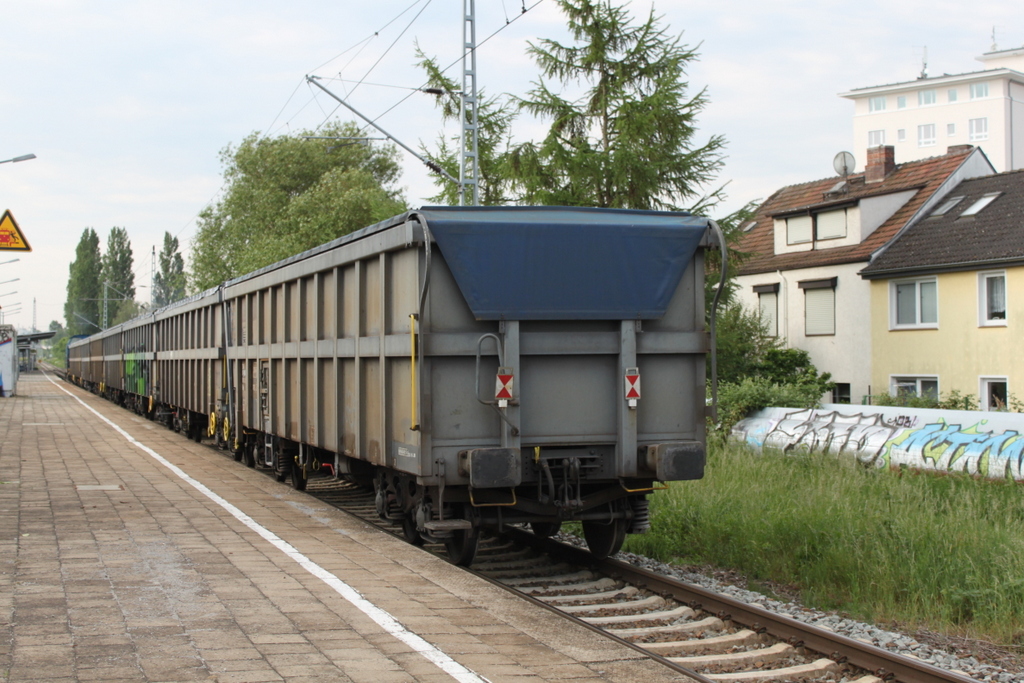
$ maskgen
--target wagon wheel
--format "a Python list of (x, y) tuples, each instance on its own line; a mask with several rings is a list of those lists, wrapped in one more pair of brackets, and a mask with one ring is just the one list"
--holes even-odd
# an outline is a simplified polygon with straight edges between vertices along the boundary
[(242, 458), (245, 465), (250, 468), (254, 468), (256, 464), (256, 455), (255, 457), (256, 442), (255, 438), (246, 438), (242, 450), (243, 457)]
[(418, 546), (423, 546), (425, 541), (416, 528), (416, 521), (413, 513), (409, 512), (403, 517), (402, 524), (403, 535), (406, 540), (413, 545)]
[(236, 437), (233, 429), (232, 432), (230, 446), (230, 450), (235, 461), (241, 461), (245, 459), (248, 466), (248, 460), (246, 459), (247, 451), (247, 446), (245, 443), (239, 444), (236, 441)]
[[(453, 531), (451, 536), (444, 541), (449, 561), (457, 565), (467, 567), (471, 565), (477, 552), (480, 536), (478, 529), (472, 527), (471, 529)], [(462, 510), (456, 507), (453, 517), (457, 518), (462, 517)]]
[(626, 537), (629, 521), (624, 519), (616, 519), (608, 521), (589, 520), (582, 523), (585, 540), (590, 551), (595, 557), (602, 559), (615, 554), (620, 550)]
[(542, 538), (547, 538), (555, 535), (561, 530), (561, 521), (555, 522), (530, 522), (530, 526), (535, 536)]
[(283, 482), (288, 478), (293, 461), (291, 457), (289, 457), (283, 452), (283, 448), (275, 437), (273, 447), (273, 459), (276, 482)]
[(308, 482), (308, 473), (306, 467), (297, 463), (297, 457), (293, 457), (290, 465), (292, 485), (294, 489), (301, 491), (305, 490)]

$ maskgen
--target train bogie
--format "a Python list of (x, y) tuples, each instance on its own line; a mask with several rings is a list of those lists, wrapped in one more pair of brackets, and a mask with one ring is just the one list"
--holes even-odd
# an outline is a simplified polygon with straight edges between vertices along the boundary
[(368, 228), (69, 346), (69, 376), (195, 438), (211, 438), (248, 464), (263, 467), (303, 489), (310, 476), (344, 477), (375, 489), (378, 513), (401, 522), (409, 541), (444, 541), (454, 562), (470, 563), (482, 527), (528, 522), (538, 534), (551, 534), (566, 520), (581, 520), (587, 541), (598, 555), (617, 552), (626, 533), (643, 531), (648, 523), (646, 496), (658, 482), (702, 477), (704, 457), (705, 355), (703, 257), (710, 221), (682, 214), (585, 209), (517, 208), (424, 208)]

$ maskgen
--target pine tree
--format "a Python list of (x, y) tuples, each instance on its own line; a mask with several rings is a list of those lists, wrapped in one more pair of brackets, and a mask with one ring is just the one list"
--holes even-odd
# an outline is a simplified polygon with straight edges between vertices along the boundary
[(163, 247), (159, 255), (159, 269), (154, 276), (154, 289), (153, 302), (156, 307), (164, 306), (184, 298), (186, 289), (186, 282), (183, 259), (179, 251), (179, 240), (165, 231)]
[(133, 255), (127, 231), (120, 227), (113, 227), (108, 236), (107, 250), (103, 257), (103, 278), (106, 285), (105, 294), (108, 306), (107, 326), (123, 318), (118, 314), (122, 309), (134, 311), (135, 288), (133, 266)]
[(92, 334), (100, 330), (100, 309), (102, 294), (102, 265), (99, 237), (93, 228), (85, 228), (76, 249), (76, 259), (70, 264), (67, 288), (67, 298), (64, 311), (67, 328), (71, 335)]
[[(487, 98), (482, 90), (478, 94), (477, 118), (478, 156), (478, 197), (480, 206), (508, 204), (508, 180), (504, 175), (503, 165), (512, 124), (516, 116), (514, 108), (501, 98)], [(461, 120), (461, 94), (459, 85), (444, 74), (434, 58), (428, 58), (417, 46), (417, 55), (420, 59), (419, 65), (427, 72), (429, 90), (437, 96), (437, 103), (445, 120)], [(433, 152), (422, 146), (426, 156), (453, 177), (458, 178), (460, 174), (460, 135), (448, 140), (442, 136), (437, 140), (437, 150)], [(440, 204), (455, 205), (459, 203), (459, 187), (436, 172), (433, 176), (441, 191), (429, 200)]]
[[(544, 38), (528, 48), (543, 75), (526, 98), (519, 99), (519, 107), (551, 123), (547, 136), (538, 143), (530, 142), (512, 148), (507, 171), (518, 200), (524, 203), (646, 209), (706, 209), (717, 201), (716, 192), (705, 195), (705, 187), (722, 167), (723, 138), (713, 135), (703, 144), (695, 144), (696, 116), (707, 104), (705, 90), (688, 97), (684, 70), (698, 54), (669, 34), (652, 11), (645, 22), (634, 27), (626, 10), (605, 0), (558, 0), (575, 43), (567, 46)], [(555, 80), (568, 89), (583, 84), (587, 87), (580, 98), (571, 100), (553, 90), (544, 79)]]

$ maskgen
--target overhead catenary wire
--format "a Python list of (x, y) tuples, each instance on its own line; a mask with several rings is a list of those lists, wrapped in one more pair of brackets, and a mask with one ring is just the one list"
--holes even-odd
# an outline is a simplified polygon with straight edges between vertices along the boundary
[[(320, 69), (359, 47), (352, 59), (356, 58), (362, 51), (367, 46), (385, 30), (420, 3), (425, 2), (429, 5), (432, 0), (414, 0), (412, 3), (375, 31), (313, 69), (310, 73), (314, 72)], [(305, 82), (304, 78), (297, 83), (295, 88), (282, 107), (266, 129), (266, 136), (273, 134), (274, 126)], [(306, 103), (299, 108), (299, 113), (303, 112), (316, 98), (311, 97)], [(369, 71), (364, 77), (369, 75)], [(322, 123), (317, 128), (323, 125)]]
[[(432, 0), (415, 0), (373, 33), (363, 38), (317, 67), (312, 72), (320, 69), (357, 48), (361, 50), (402, 17), (419, 5), (424, 5), (402, 32), (403, 36)], [(430, 83), (426, 81), (418, 87), (398, 86), (365, 82), (366, 79), (383, 58), (383, 54), (357, 83), (379, 87), (388, 87), (398, 89), (408, 89), (410, 92), (372, 120), (376, 121), (385, 116), (409, 99), (413, 93), (420, 92)], [(522, 0), (521, 14), (510, 19), (505, 11), (505, 23), (482, 40), (477, 43), (477, 50), (544, 1), (538, 0), (527, 6), (526, 0)], [(196, 225), (197, 220), (206, 208), (214, 204), (219, 196), (224, 193), (221, 187), (210, 199), (173, 234), (173, 238), (178, 238), (187, 230)], [(288, 97), (266, 130), (265, 135), (272, 136), (275, 126), (304, 83), (310, 88), (309, 82), (304, 77)], [(319, 98), (310, 90), (310, 98), (298, 111), (304, 111), (310, 104), (314, 104)], [(337, 105), (330, 113), (324, 113), (324, 120), (313, 129), (319, 130), (341, 105)], [(440, 70), (444, 73), (462, 61), (462, 55)], [(329, 81), (346, 81), (340, 78), (324, 77)], [(388, 49), (389, 52), (397, 42), (397, 38)], [(146, 266), (141, 263), (136, 273)], [(369, 126), (364, 126), (359, 130), (366, 131)]]
[[(527, 8), (524, 4), (522, 13), (501, 26), (481, 41), (477, 43), (475, 50), (478, 50), (485, 44), (527, 13), (541, 4), (545, 0), (537, 0)], [(411, 88), (409, 93), (371, 120), (377, 122), (396, 108), (407, 101), (414, 93), (423, 91), (423, 88), (429, 85), (429, 79), (416, 88)], [(463, 57), (461, 55), (439, 71), (444, 73), (462, 61)], [(322, 77), (322, 80), (328, 80), (332, 81), (337, 79), (329, 77)], [(317, 125), (317, 129), (323, 126), (326, 122), (326, 120)], [(333, 112), (337, 110), (336, 106), (329, 116), (333, 116)], [(367, 130), (365, 126), (360, 131)]]

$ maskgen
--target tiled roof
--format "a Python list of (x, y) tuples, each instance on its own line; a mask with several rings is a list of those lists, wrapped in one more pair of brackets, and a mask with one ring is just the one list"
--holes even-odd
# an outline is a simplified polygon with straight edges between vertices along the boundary
[[(862, 272), (868, 278), (906, 272), (939, 271), (1024, 261), (1024, 171), (1019, 170), (964, 181), (948, 194), (948, 198), (963, 196), (962, 200), (944, 215), (926, 217), (916, 223), (896, 240)], [(960, 215), (985, 194), (1002, 193), (974, 216)]]
[[(925, 202), (960, 165), (973, 150), (965, 149), (949, 154), (900, 164), (881, 182), (865, 183), (863, 172), (849, 176), (850, 192), (829, 199), (824, 196), (841, 178), (835, 177), (785, 187), (777, 191), (759, 207), (755, 216), (756, 226), (742, 235), (738, 248), (750, 255), (739, 268), (740, 275), (867, 261), (873, 252), (893, 238)], [(774, 255), (774, 216), (837, 204), (846, 204), (863, 198), (883, 195), (917, 189), (913, 197), (863, 241), (857, 245)]]

